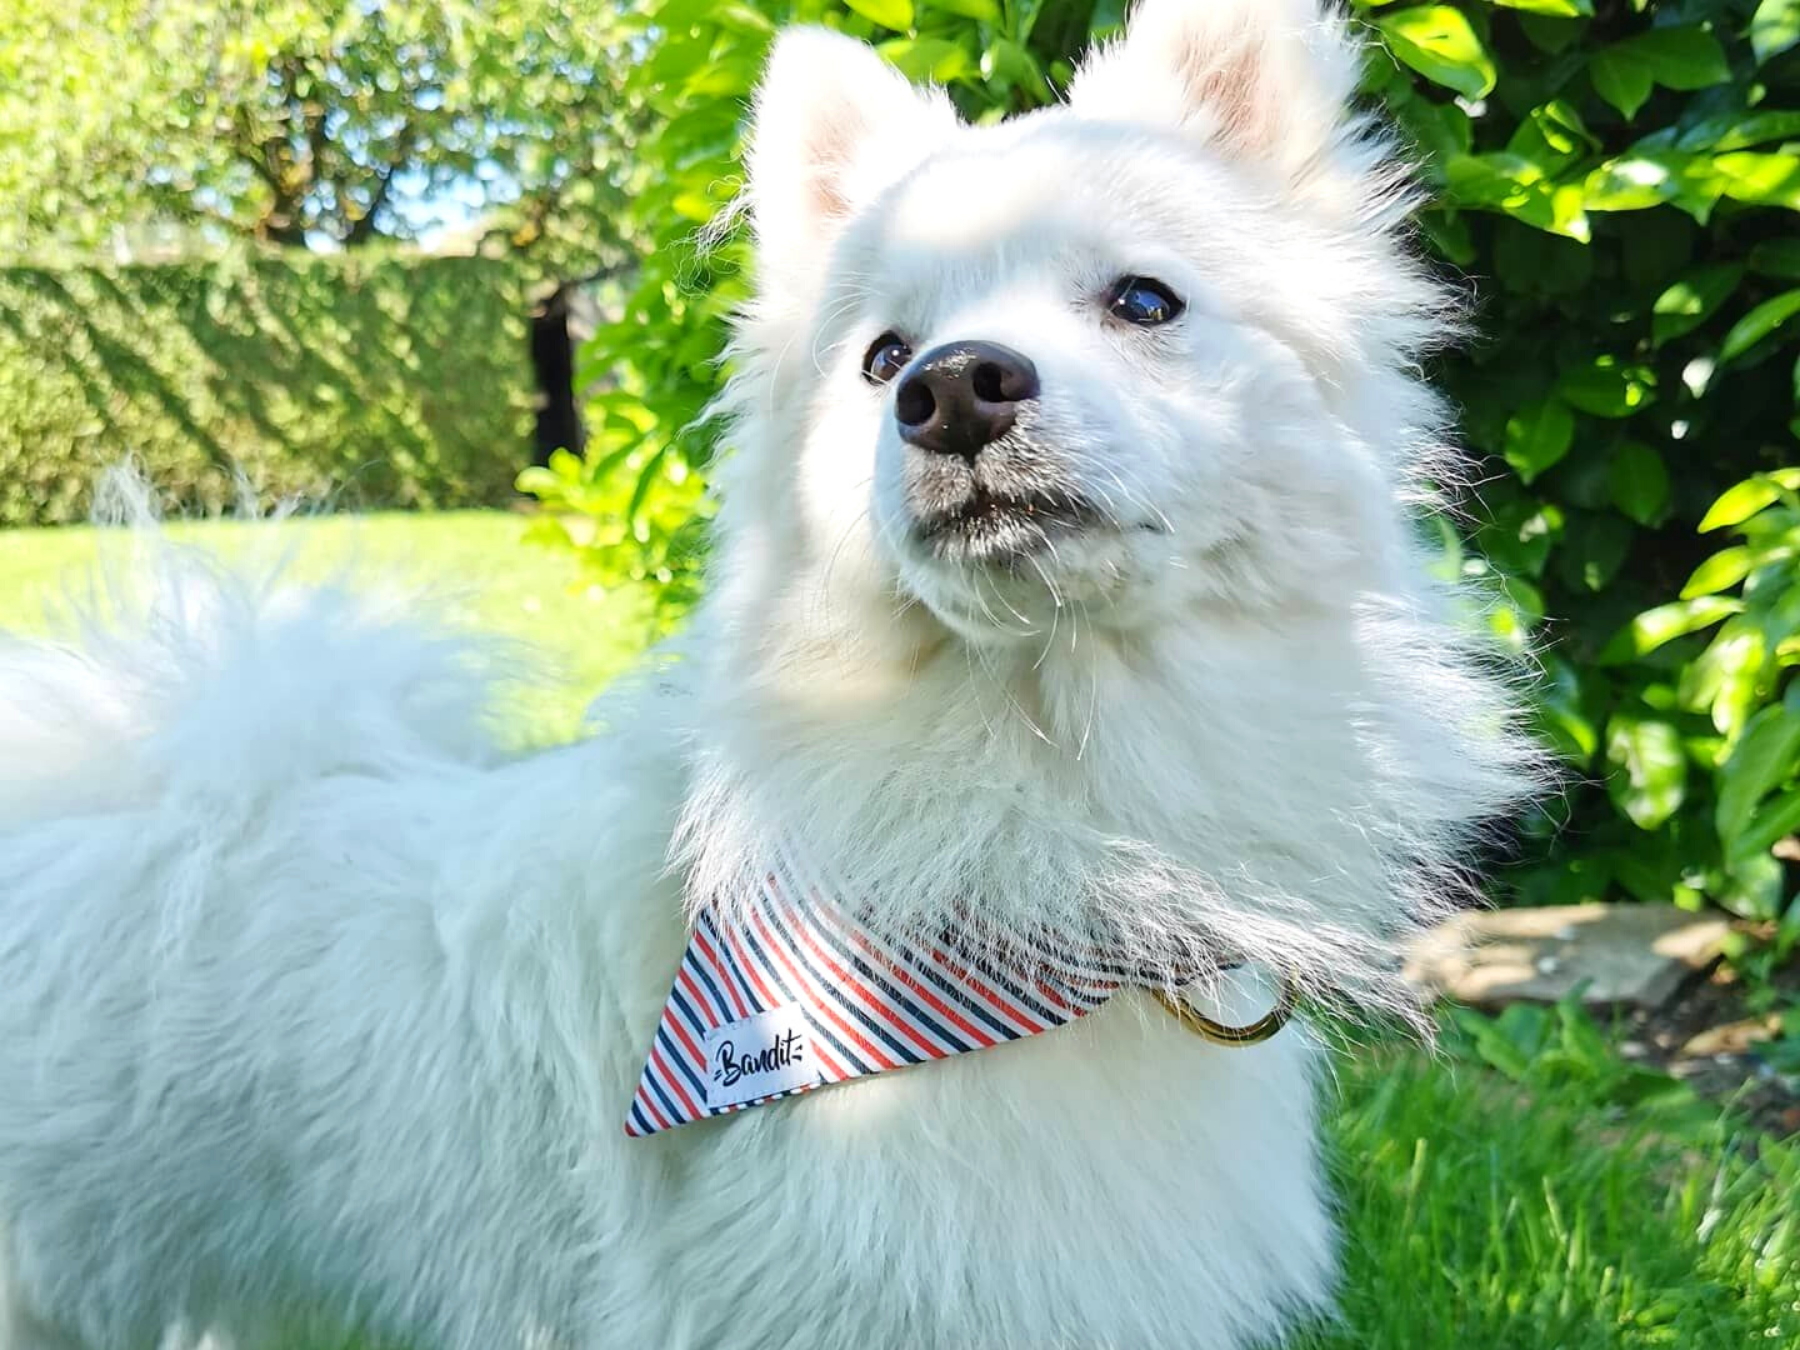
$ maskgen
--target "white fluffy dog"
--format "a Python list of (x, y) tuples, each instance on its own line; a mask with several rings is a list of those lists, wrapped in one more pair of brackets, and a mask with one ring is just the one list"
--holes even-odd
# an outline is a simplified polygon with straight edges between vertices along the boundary
[(1318, 1042), (1300, 1021), (1254, 1048), (1209, 1045), (1140, 988), (1051, 1033), (633, 1139), (621, 1128), (696, 910), (741, 906), (786, 840), (799, 841), (841, 901), (894, 932), (978, 930), (984, 940), (1092, 944), (1224, 1020), (1251, 1018), (1285, 981), (1315, 1001), (1395, 1007), (1392, 941), (1451, 888), (1472, 827), (1515, 803), (1532, 775), (1503, 691), (1456, 634), (1424, 574), (1412, 523), (1444, 415), (1414, 363), (1444, 323), (1438, 295), (1395, 237), (1407, 200), (1378, 134), (1347, 110), (1358, 59), (1341, 19), (1308, 0), (1146, 0), (1127, 37), (1082, 68), (1066, 106), (976, 128), (843, 36), (797, 30), (779, 41), (757, 106), (747, 198), (758, 244), (759, 298), (738, 326), (727, 410), (735, 428), (711, 596), (675, 663), (601, 705), (602, 732), (563, 751), (509, 760), (483, 743), (479, 675), (416, 621), (335, 590), (281, 588), (164, 548), (143, 605), (117, 603), (69, 644), (0, 647), (0, 1346), (122, 1350), (199, 1340), (285, 1348), (348, 1332), (411, 1347), (1244, 1347), (1327, 1305), (1336, 1263), (1317, 1127)]

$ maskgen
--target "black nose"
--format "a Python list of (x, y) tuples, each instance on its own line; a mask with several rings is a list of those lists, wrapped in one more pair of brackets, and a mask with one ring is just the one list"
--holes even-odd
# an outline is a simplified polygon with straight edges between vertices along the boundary
[(982, 448), (1002, 436), (1014, 423), (1019, 403), (1038, 397), (1040, 386), (1034, 363), (1018, 352), (998, 344), (976, 341), (945, 344), (920, 356), (897, 390), (895, 411), (901, 435), (907, 442), (929, 451), (973, 459)]

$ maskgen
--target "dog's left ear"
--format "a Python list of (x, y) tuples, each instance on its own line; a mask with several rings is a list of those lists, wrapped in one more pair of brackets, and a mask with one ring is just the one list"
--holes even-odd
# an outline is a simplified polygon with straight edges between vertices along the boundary
[(915, 88), (867, 44), (823, 28), (798, 27), (785, 32), (775, 44), (756, 98), (748, 161), (748, 192), (756, 240), (760, 290), (768, 297), (779, 287), (811, 289), (825, 271), (826, 257), (839, 230), (862, 207), (944, 141), (959, 125), (955, 111), (943, 93)]
[(1142, 0), (1128, 18), (1125, 37), (1091, 56), (1076, 75), (1069, 102), (1081, 116), (1173, 127), (1234, 157), (1268, 164), (1296, 187), (1332, 172), (1337, 151), (1347, 150), (1346, 123), (1358, 73), (1358, 53), (1335, 6), (1327, 0)]

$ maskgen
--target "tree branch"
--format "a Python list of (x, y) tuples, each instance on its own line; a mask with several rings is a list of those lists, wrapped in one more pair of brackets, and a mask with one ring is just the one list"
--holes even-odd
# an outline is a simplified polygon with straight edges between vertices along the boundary
[(367, 242), (375, 233), (377, 215), (385, 204), (390, 192), (392, 184), (401, 167), (401, 163), (390, 163), (382, 174), (366, 209), (362, 214), (351, 219), (342, 240), (345, 247), (354, 247)]

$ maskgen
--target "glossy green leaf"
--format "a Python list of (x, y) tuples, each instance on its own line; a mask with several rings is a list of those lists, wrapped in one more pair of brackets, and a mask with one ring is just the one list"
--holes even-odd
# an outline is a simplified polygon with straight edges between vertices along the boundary
[(1671, 150), (1630, 151), (1595, 168), (1583, 183), (1584, 208), (1591, 211), (1624, 211), (1641, 210), (1672, 203), (1697, 216), (1703, 216), (1721, 193), (1720, 176), (1711, 159)]
[(1684, 91), (1706, 88), (1730, 79), (1730, 68), (1718, 40), (1702, 26), (1692, 25), (1653, 28), (1595, 53), (1588, 70), (1597, 93), (1630, 120), (1647, 100), (1653, 84)]
[(1444, 166), (1448, 182), (1461, 205), (1499, 205), (1511, 200), (1524, 201), (1530, 188), (1544, 180), (1544, 170), (1528, 158), (1509, 152), (1491, 152), (1482, 154), (1453, 156)]
[(1615, 108), (1629, 121), (1649, 98), (1654, 88), (1654, 81), (1649, 71), (1642, 63), (1607, 52), (1601, 52), (1594, 57), (1589, 66), (1588, 73), (1595, 91), (1602, 99)]
[(1716, 155), (1709, 163), (1718, 193), (1737, 201), (1751, 204), (1777, 206), (1800, 211), (1800, 154), (1739, 151)]
[(881, 44), (878, 49), (883, 56), (914, 81), (945, 85), (976, 72), (975, 62), (961, 44), (938, 38), (897, 38)]
[(1783, 862), (1765, 848), (1753, 853), (1738, 855), (1728, 851), (1724, 876), (1719, 883), (1709, 884), (1708, 891), (1719, 907), (1742, 918), (1759, 923), (1772, 921), (1780, 916), (1785, 897)]
[(1419, 228), (1435, 249), (1451, 262), (1460, 266), (1467, 266), (1475, 260), (1478, 254), (1467, 220), (1460, 216), (1452, 216), (1441, 210), (1427, 209), (1417, 217)]
[(637, 525), (646, 502), (655, 488), (671, 449), (670, 444), (666, 443), (657, 448), (646, 460), (638, 473), (632, 493), (623, 513), (626, 522)]
[(1608, 792), (1625, 815), (1642, 830), (1655, 830), (1670, 818), (1682, 805), (1687, 791), (1688, 763), (1677, 728), (1663, 720), (1622, 713), (1614, 715), (1607, 728), (1606, 758), (1613, 771), (1608, 776)]
[(1634, 530), (1630, 522), (1614, 513), (1584, 513), (1571, 518), (1556, 556), (1557, 574), (1566, 590), (1576, 594), (1602, 592), (1613, 582), (1629, 556)]
[(999, 81), (1017, 91), (1031, 104), (1049, 102), (1054, 95), (1034, 57), (1029, 51), (1008, 39), (997, 40), (984, 51), (980, 69), (985, 78)]
[(1751, 249), (1748, 260), (1749, 267), (1754, 272), (1787, 280), (1800, 281), (1800, 237), (1788, 237), (1761, 241)]
[(1555, 397), (1547, 397), (1524, 407), (1506, 422), (1504, 456), (1518, 473), (1522, 481), (1529, 483), (1564, 457), (1572, 445), (1575, 425), (1574, 417), (1567, 405)]
[(1437, 103), (1422, 99), (1409, 99), (1397, 111), (1397, 119), (1411, 141), (1440, 165), (1469, 152), (1472, 142), (1472, 128), (1468, 115), (1453, 102)]
[(1373, 24), (1396, 57), (1434, 82), (1450, 88), (1468, 98), (1481, 98), (1493, 90), (1498, 75), (1492, 58), (1464, 14), (1450, 5), (1423, 5), (1383, 14)]
[(1779, 499), (1780, 491), (1776, 483), (1765, 476), (1759, 476), (1734, 485), (1717, 498), (1700, 522), (1698, 528), (1701, 533), (1740, 524)]
[(1506, 152), (1530, 163), (1536, 170), (1536, 177), (1553, 178), (1598, 147), (1601, 143), (1588, 129), (1576, 108), (1565, 100), (1555, 99), (1534, 109), (1522, 120), (1507, 144)]
[(1721, 344), (1719, 359), (1721, 365), (1739, 358), (1769, 338), (1783, 331), (1800, 311), (1800, 288), (1795, 288), (1758, 305), (1731, 327)]
[(1690, 270), (1662, 293), (1653, 304), (1652, 337), (1658, 344), (1683, 335), (1699, 326), (1724, 303), (1742, 280), (1744, 269), (1740, 263), (1713, 263)]
[[(1728, 740), (1737, 736), (1761, 700), (1769, 647), (1759, 626), (1742, 615), (1727, 619), (1691, 670), (1705, 670), (1702, 682), (1707, 685), (1704, 707), (1716, 729)], [(1688, 672), (1684, 670), (1682, 684), (1686, 687)]]
[(1590, 764), (1599, 746), (1599, 733), (1587, 711), (1579, 673), (1573, 663), (1548, 655), (1544, 661), (1545, 678), (1534, 691), (1538, 718), (1560, 755), (1570, 763), (1583, 768)]
[(1759, 65), (1800, 44), (1800, 0), (1761, 0), (1751, 19), (1749, 34), (1755, 56)]
[(1638, 441), (1627, 440), (1618, 447), (1611, 462), (1609, 478), (1613, 503), (1627, 516), (1643, 526), (1657, 525), (1667, 513), (1670, 493), (1669, 473), (1661, 457), (1653, 447)]
[(1530, 42), (1541, 51), (1554, 55), (1566, 52), (1582, 39), (1587, 27), (1584, 19), (1560, 17), (1526, 12), (1519, 17), (1521, 30)]
[(845, 0), (847, 7), (858, 14), (887, 29), (904, 32), (912, 28), (914, 21), (914, 9), (912, 0)]
[(999, 0), (920, 0), (921, 4), (930, 9), (958, 15), (984, 23), (997, 23), (1001, 21), (1001, 12)]
[[(1800, 110), (1763, 110), (1755, 112), (1728, 112), (1700, 118), (1666, 134), (1667, 143), (1682, 151), (1719, 153), (1742, 150), (1772, 141), (1785, 140), (1800, 133)], [(1653, 138), (1645, 138), (1644, 145)]]
[(1800, 717), (1779, 702), (1762, 709), (1749, 720), (1720, 771), (1715, 817), (1716, 827), (1728, 846), (1749, 827), (1759, 803), (1770, 791), (1795, 776), (1800, 767)]
[(1655, 374), (1650, 368), (1604, 356), (1565, 372), (1558, 384), (1558, 391), (1562, 398), (1577, 409), (1595, 416), (1612, 419), (1627, 418), (1655, 400)]
[(1751, 548), (1739, 545), (1727, 548), (1711, 556), (1696, 567), (1681, 591), (1681, 598), (1686, 599), (1717, 593), (1735, 586), (1748, 575), (1754, 564), (1755, 554)]
[(1594, 13), (1592, 0), (1493, 0), (1497, 5), (1536, 14), (1563, 17), (1591, 17)]
[(1554, 210), (1565, 196), (1574, 196), (1575, 219), (1561, 222), (1539, 218), (1535, 208), (1503, 208), (1513, 220), (1533, 227), (1527, 230), (1505, 228), (1493, 232), (1491, 268), (1507, 288), (1523, 296), (1577, 295), (1591, 280), (1594, 254), (1584, 246), (1588, 232), (1586, 215), (1580, 211), (1578, 188), (1557, 188), (1550, 204)]
[(1697, 658), (1683, 667), (1676, 684), (1676, 706), (1681, 710), (1693, 713), (1704, 713), (1710, 711), (1727, 677), (1727, 667), (1738, 659), (1733, 647), (1739, 631), (1733, 626), (1738, 624), (1741, 616), (1735, 616), (1721, 625), (1712, 640)]
[(1127, 0), (1096, 0), (1089, 21), (1089, 36), (1096, 40), (1103, 40), (1114, 36), (1122, 30), (1126, 11), (1129, 7)]
[(1607, 49), (1614, 53), (1623, 53), (1647, 67), (1657, 83), (1672, 89), (1685, 91), (1705, 88), (1730, 79), (1730, 68), (1718, 39), (1702, 25), (1654, 27)]
[(1742, 862), (1766, 853), (1779, 841), (1800, 830), (1800, 789), (1792, 789), (1775, 798), (1753, 816), (1738, 834), (1729, 839), (1727, 854), (1728, 861)]
[(1743, 602), (1732, 598), (1709, 595), (1662, 605), (1640, 614), (1607, 644), (1599, 657), (1603, 664), (1613, 664), (1649, 654), (1674, 639), (1699, 631), (1743, 610)]
[(1561, 508), (1522, 498), (1500, 506), (1478, 533), (1481, 547), (1486, 556), (1514, 575), (1538, 576), (1542, 572), (1554, 542), (1560, 538), (1565, 525), (1565, 517)]
[(1534, 627), (1545, 617), (1546, 609), (1542, 590), (1521, 577), (1502, 577), (1502, 589), (1520, 624), (1527, 629)]

